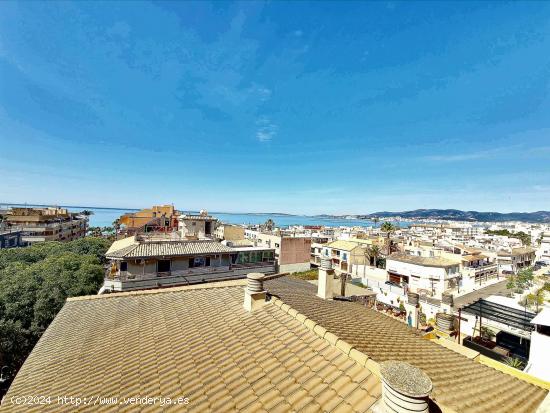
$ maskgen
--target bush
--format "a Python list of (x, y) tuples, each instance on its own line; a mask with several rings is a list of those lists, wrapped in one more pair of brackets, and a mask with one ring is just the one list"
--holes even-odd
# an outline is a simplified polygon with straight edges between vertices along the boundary
[(297, 272), (290, 275), (293, 277), (303, 280), (317, 280), (318, 278), (318, 269), (312, 269), (305, 271), (301, 272)]

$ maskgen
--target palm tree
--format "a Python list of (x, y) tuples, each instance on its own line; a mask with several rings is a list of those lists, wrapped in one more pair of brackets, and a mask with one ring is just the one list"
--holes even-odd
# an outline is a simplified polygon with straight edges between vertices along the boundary
[(114, 229), (115, 235), (115, 239), (117, 238), (118, 232), (120, 228), (120, 221), (117, 217), (117, 219), (113, 221), (112, 226)]
[(373, 221), (375, 225), (374, 225), (376, 229), (378, 223), (380, 220), (381, 219), (377, 217), (373, 217), (375, 218), (372, 218), (372, 222)]
[(377, 267), (377, 260), (381, 253), (381, 250), (379, 246), (375, 244), (374, 244), (369, 248), (367, 249), (369, 257), (373, 259), (373, 263), (375, 268)]
[(387, 255), (390, 255), (391, 251), (391, 239), (390, 241), (391, 234), (397, 230), (396, 226), (389, 222), (384, 222), (381, 226), (381, 230), (382, 232), (386, 232), (387, 240)]
[(269, 231), (272, 231), (275, 227), (275, 223), (270, 217), (264, 224), (264, 228)]
[(94, 214), (94, 212), (90, 210), (86, 210), (86, 209), (82, 211), (81, 210), (81, 214), (85, 216), (95, 215)]

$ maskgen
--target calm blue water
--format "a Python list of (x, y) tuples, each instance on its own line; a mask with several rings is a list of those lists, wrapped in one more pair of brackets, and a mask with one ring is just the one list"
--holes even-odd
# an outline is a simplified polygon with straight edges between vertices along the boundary
[[(296, 215), (262, 214), (246, 214), (215, 212), (210, 213), (223, 222), (235, 224), (258, 224), (263, 223), (268, 219), (272, 219), (278, 227), (286, 227), (292, 225), (320, 225), (337, 227), (340, 226), (374, 226), (373, 222), (365, 220), (333, 219)], [(132, 209), (118, 209), (102, 208), (80, 207), (64, 206), (73, 212), (79, 212), (85, 209), (92, 211), (94, 214), (90, 216), (90, 226), (111, 226), (113, 222), (124, 213), (136, 211)], [(397, 222), (402, 227), (406, 227), (411, 224), (407, 222)], [(23, 206), (21, 205), (8, 205), (0, 204), (0, 209), (11, 206)], [(184, 211), (187, 212), (197, 213), (197, 211)], [(32, 207), (38, 205), (26, 205)]]

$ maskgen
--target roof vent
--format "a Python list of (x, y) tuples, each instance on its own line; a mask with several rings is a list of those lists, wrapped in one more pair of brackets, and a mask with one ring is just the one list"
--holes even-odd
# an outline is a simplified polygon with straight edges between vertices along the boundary
[(422, 370), (407, 363), (396, 361), (387, 361), (380, 364), (380, 371), (382, 378), (382, 401), (386, 411), (400, 413), (429, 413), (429, 404), (428, 397), (432, 390), (432, 381)]
[(265, 275), (262, 273), (248, 273), (247, 276), (247, 286), (244, 293), (244, 302), (243, 306), (247, 311), (251, 312), (262, 307), (266, 302), (266, 291), (264, 290), (263, 283)]

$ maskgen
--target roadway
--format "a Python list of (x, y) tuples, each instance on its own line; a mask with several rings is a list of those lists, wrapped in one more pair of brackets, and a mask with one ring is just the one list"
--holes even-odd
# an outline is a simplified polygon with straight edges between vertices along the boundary
[(504, 280), (464, 295), (459, 297), (454, 298), (454, 304), (455, 308), (459, 308), (465, 305), (476, 301), (481, 298), (486, 298), (491, 295), (507, 295), (508, 291), (506, 287), (507, 280)]

